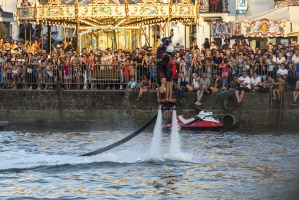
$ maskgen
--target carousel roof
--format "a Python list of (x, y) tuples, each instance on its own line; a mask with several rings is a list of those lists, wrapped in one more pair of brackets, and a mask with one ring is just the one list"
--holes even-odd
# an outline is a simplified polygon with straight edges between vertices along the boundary
[[(75, 0), (61, 0), (68, 5), (74, 5), (75, 4)], [(87, 5), (90, 1), (91, 0), (78, 0), (79, 5)], [(114, 3), (119, 4), (120, 4), (120, 1), (118, 0), (113, 0)]]
[(163, 0), (83, 0), (49, 0), (45, 5), (41, 5), (35, 0), (32, 4), (28, 3), (28, 0), (22, 0), (22, 3), (18, 3), (17, 16), (17, 20), (20, 22), (31, 22), (69, 27), (73, 27), (80, 24), (80, 29), (84, 30), (93, 27), (105, 26), (126, 27), (139, 27), (144, 25), (164, 23), (171, 21), (179, 21), (191, 24), (195, 22), (198, 17), (199, 0), (198, 0), (196, 4), (192, 3), (192, 0), (178, 0), (174, 3), (163, 3)]

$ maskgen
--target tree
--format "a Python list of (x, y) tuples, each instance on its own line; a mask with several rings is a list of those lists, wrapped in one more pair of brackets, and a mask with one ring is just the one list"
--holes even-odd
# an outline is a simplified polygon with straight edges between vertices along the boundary
[(7, 29), (4, 23), (0, 22), (0, 38), (4, 37), (6, 35), (7, 31)]

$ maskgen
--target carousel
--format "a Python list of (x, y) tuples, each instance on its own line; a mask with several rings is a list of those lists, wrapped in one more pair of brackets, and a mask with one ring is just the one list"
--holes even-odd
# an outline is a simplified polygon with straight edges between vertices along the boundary
[(69, 29), (73, 29), (73, 36), (78, 36), (78, 49), (89, 46), (93, 49), (104, 49), (108, 48), (115, 49), (133, 49), (137, 47), (148, 46), (155, 46), (156, 41), (163, 37), (168, 36), (171, 28), (169, 24), (173, 21), (180, 22), (184, 25), (196, 24), (198, 19), (200, 7), (203, 6), (200, 0), (196, 0), (194, 5), (191, 0), (179, 0), (174, 3), (170, 0), (167, 4), (159, 0), (140, 0), (135, 3), (128, 0), (121, 1), (115, 0), (91, 0), (87, 1), (73, 0), (48, 0), (43, 6), (36, 0), (30, 3), (28, 0), (20, 0), (17, 5), (17, 20), (19, 24), (27, 23), (41, 25), (48, 28), (48, 34), (51, 34), (51, 27), (57, 26), (62, 28), (62, 30)]

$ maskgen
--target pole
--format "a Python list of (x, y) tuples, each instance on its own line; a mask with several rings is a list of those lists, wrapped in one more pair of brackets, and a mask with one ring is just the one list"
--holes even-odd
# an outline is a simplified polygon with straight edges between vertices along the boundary
[(51, 52), (51, 27), (48, 23), (48, 50), (47, 48), (48, 53)]
[(29, 42), (30, 40), (30, 46), (32, 42), (32, 32), (31, 34), (32, 30), (32, 26), (29, 22), (30, 34), (30, 38)]
[(41, 40), (42, 44), (41, 46), (43, 51), (44, 36), (43, 38), (43, 24), (41, 24), (41, 38), (42, 36)]
[(65, 21), (64, 24), (64, 41), (66, 44), (66, 32)]
[(25, 36), (24, 34), (25, 43), (26, 45), (26, 40), (27, 36), (26, 38), (27, 30), (27, 24), (25, 24), (27, 23), (23, 24), (25, 29)]

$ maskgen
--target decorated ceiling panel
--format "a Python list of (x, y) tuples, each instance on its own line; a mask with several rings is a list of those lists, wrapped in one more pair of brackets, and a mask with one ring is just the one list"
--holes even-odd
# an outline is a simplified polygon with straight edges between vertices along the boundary
[(198, 15), (197, 10), (199, 5), (190, 4), (191, 0), (182, 0), (175, 3), (162, 3), (157, 0), (146, 0), (137, 2), (136, 4), (130, 4), (126, 2), (123, 4), (119, 4), (119, 0), (49, 0), (45, 6), (41, 5), (36, 1), (31, 5), (28, 4), (28, 0), (21, 0), (18, 4), (18, 21), (25, 22), (48, 23), (52, 21), (59, 25), (60, 24), (68, 25), (80, 21), (82, 27), (89, 27), (103, 25), (136, 26), (150, 23), (165, 22), (174, 19), (180, 19), (185, 20), (191, 23), (195, 22)]

